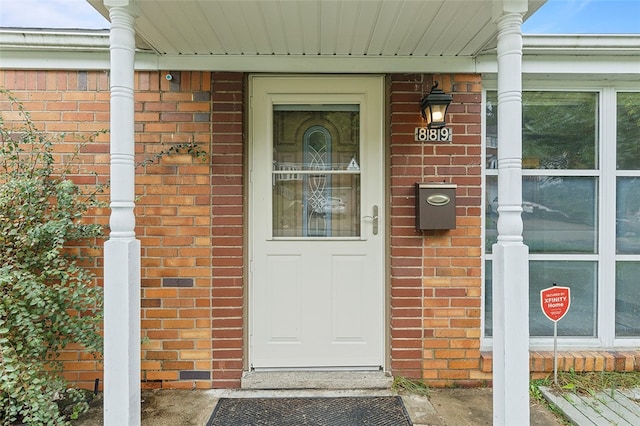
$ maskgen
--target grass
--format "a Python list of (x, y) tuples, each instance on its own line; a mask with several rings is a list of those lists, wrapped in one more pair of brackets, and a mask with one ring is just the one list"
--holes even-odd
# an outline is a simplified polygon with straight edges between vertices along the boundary
[[(549, 377), (544, 379), (532, 380), (529, 387), (530, 396), (539, 402), (544, 405), (560, 419), (564, 419), (562, 413), (557, 407), (546, 400), (540, 391), (540, 387), (551, 387), (566, 395), (565, 398), (570, 398), (570, 394), (579, 394), (591, 396), (599, 392), (618, 389), (628, 389), (636, 387), (640, 387), (640, 372), (597, 372), (577, 373), (571, 369), (571, 371), (558, 371), (558, 386), (554, 386), (553, 379)], [(564, 422), (564, 424), (571, 424)]]
[(588, 395), (607, 390), (618, 389), (628, 389), (636, 387), (640, 387), (640, 372), (613, 372), (607, 371), (597, 372), (577, 373), (571, 369), (571, 371), (558, 371), (558, 386), (555, 387), (551, 378), (532, 380), (530, 383), (530, 395), (536, 399), (542, 400), (542, 395), (539, 389), (540, 386), (554, 387), (559, 391), (568, 391), (581, 394)]
[(578, 373), (571, 371), (566, 372), (558, 372), (558, 389), (588, 395), (607, 390), (626, 389), (640, 387), (640, 372), (600, 372)]
[(415, 394), (423, 396), (430, 396), (430, 390), (427, 384), (419, 380), (415, 380), (400, 376), (395, 376), (393, 381), (392, 388), (397, 391), (406, 391)]
[(571, 423), (566, 422), (563, 415), (562, 411), (555, 405), (546, 400), (543, 395), (539, 387), (549, 387), (553, 386), (553, 380), (549, 378), (539, 379), (530, 381), (529, 390), (530, 396), (543, 406), (547, 408), (551, 412), (555, 415), (555, 417), (565, 425), (569, 425)]

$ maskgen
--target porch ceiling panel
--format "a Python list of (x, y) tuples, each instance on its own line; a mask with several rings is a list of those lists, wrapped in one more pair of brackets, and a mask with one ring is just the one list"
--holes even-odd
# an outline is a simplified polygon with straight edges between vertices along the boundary
[[(135, 26), (140, 48), (149, 48), (162, 55), (283, 56), (336, 56), (421, 57), (432, 56), (471, 57), (495, 43), (497, 29), (492, 20), (493, 0), (159, 0), (135, 0), (139, 13)], [(101, 0), (87, 0), (107, 17), (109, 15)], [(529, 15), (546, 0), (530, 0)]]

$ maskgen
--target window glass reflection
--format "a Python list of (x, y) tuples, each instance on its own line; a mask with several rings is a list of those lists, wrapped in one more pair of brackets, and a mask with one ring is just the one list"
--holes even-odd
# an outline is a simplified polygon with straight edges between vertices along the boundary
[[(273, 237), (358, 237), (360, 233), (360, 202), (359, 197), (360, 179), (359, 175), (337, 175), (317, 174), (302, 176), (292, 173), (281, 176), (275, 175), (275, 183), (273, 189)], [(311, 191), (315, 188), (316, 192)]]
[(617, 166), (618, 170), (640, 170), (640, 93), (617, 93), (617, 100)]
[[(524, 243), (528, 245), (531, 253), (596, 253), (598, 240), (597, 236), (597, 211), (596, 207), (597, 193), (597, 179), (593, 177), (539, 176), (524, 176), (523, 181), (523, 195), (522, 214)], [(487, 191), (485, 213), (485, 251), (491, 253), (491, 247), (497, 240), (498, 201), (497, 190), (497, 176), (487, 176), (486, 183)]]
[(526, 176), (523, 181), (523, 229), (524, 241), (532, 253), (597, 253), (597, 221), (596, 196), (597, 180), (593, 177)]
[[(569, 311), (558, 323), (558, 336), (596, 337), (596, 314), (597, 292), (596, 288), (597, 262), (569, 261), (530, 261), (529, 281), (530, 288), (529, 299), (530, 337), (544, 337), (553, 336), (553, 322), (548, 319), (542, 311), (540, 303), (540, 291), (552, 286), (554, 282), (558, 285), (571, 288), (571, 303)], [(487, 262), (485, 285), (485, 336), (492, 336), (492, 269), (489, 262)]]
[(640, 337), (640, 285), (638, 278), (640, 275), (640, 262), (617, 262), (616, 269), (616, 337)]
[(498, 214), (497, 210), (498, 206), (498, 199), (497, 176), (493, 175), (488, 175), (486, 178), (486, 195), (485, 200), (486, 204), (485, 209), (485, 253), (491, 253), (492, 245), (497, 242), (497, 226)]
[[(598, 125), (597, 117), (598, 111), (598, 92), (572, 92), (524, 91), (522, 95), (523, 119), (522, 144), (523, 169), (552, 169), (556, 170), (579, 169), (597, 169)], [(485, 122), (486, 152), (486, 169), (497, 169), (498, 147), (497, 91), (488, 91), (486, 95)]]
[(616, 205), (616, 250), (618, 254), (640, 254), (640, 178), (637, 177), (617, 178)]

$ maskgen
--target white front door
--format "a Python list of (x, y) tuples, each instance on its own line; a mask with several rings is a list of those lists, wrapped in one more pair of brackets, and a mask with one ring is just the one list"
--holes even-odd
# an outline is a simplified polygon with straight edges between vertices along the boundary
[(253, 369), (322, 368), (351, 368), (380, 369), (384, 364), (384, 243), (383, 78), (375, 76), (253, 76), (250, 80), (251, 107), (250, 118), (250, 213), (249, 362)]

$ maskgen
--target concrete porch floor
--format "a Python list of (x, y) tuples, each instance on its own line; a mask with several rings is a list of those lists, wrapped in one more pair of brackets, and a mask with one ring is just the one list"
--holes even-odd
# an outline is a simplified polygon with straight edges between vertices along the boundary
[[(380, 396), (397, 395), (391, 389), (283, 390), (224, 389), (222, 390), (156, 390), (143, 392), (142, 417), (142, 426), (171, 426), (192, 425), (205, 426), (219, 398), (256, 397), (303, 397)], [(492, 392), (490, 388), (457, 388), (455, 389), (432, 389), (429, 397), (400, 393), (414, 426), (447, 426), (492, 425)], [(540, 426), (556, 426), (564, 424), (537, 401), (531, 401), (531, 425)], [(101, 400), (99, 396), (90, 412), (83, 415), (72, 424), (80, 426), (103, 426)]]

